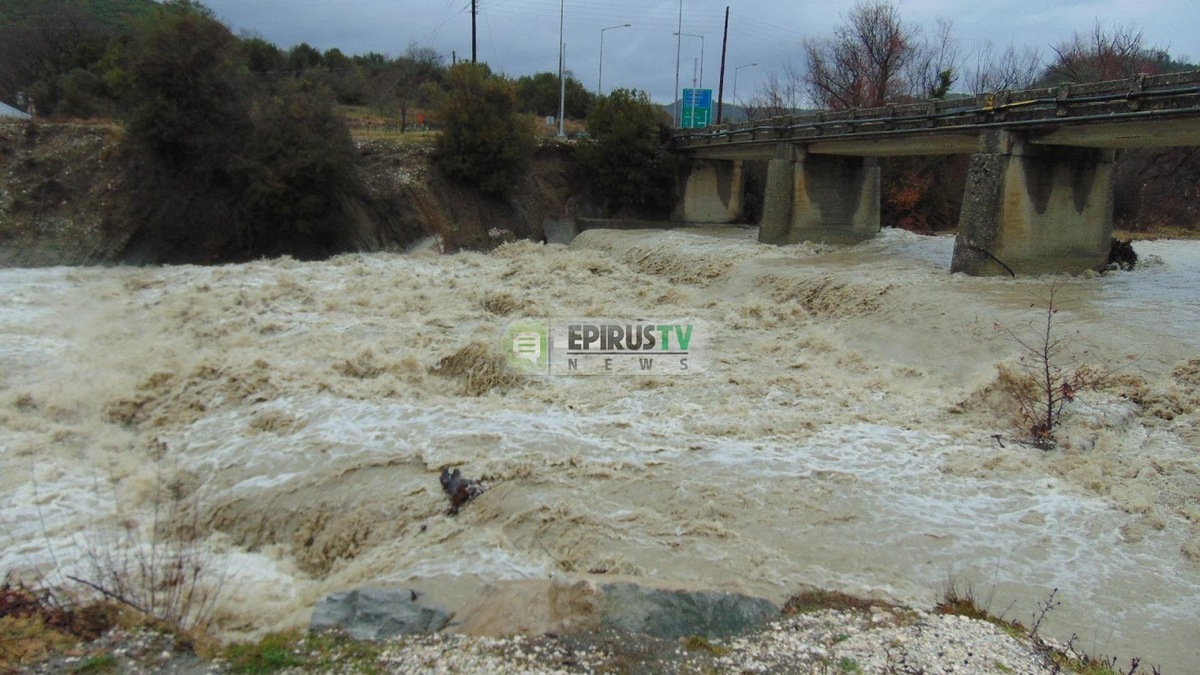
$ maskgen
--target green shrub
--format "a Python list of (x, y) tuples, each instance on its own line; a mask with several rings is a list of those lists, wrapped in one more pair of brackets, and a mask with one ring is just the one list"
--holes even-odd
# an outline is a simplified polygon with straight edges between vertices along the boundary
[(129, 165), (128, 182), (132, 190), (130, 219), (139, 226), (138, 244), (146, 249), (145, 258), (168, 262), (200, 262), (221, 259), (239, 236), (236, 223), (238, 176), (244, 162), (243, 149), (249, 145), (253, 130), (250, 106), (233, 57), (237, 39), (202, 6), (189, 0), (169, 0), (158, 9), (156, 18), (143, 29), (129, 50), (123, 70), (128, 86), (126, 94), (130, 111), (126, 122)]
[(255, 119), (255, 130), (248, 149), (244, 191), (240, 201), (247, 218), (243, 230), (248, 251), (258, 254), (288, 253), (301, 257), (328, 255), (344, 247), (341, 237), (344, 200), (361, 192), (355, 169), (357, 154), (348, 130), (334, 110), (332, 97), (328, 93), (298, 86), (263, 103)]
[(650, 101), (644, 92), (618, 89), (597, 102), (587, 119), (590, 138), (578, 148), (578, 158), (597, 194), (608, 201), (610, 211), (632, 208), (659, 213), (673, 205), (674, 167), (672, 157), (665, 151), (665, 143), (670, 137), (670, 121), (664, 111)]
[(123, 72), (132, 109), (127, 122), (128, 182), (133, 192), (130, 219), (140, 227), (132, 255), (158, 262), (215, 262), (283, 254), (306, 258), (328, 255), (348, 248), (340, 231), (345, 200), (358, 194), (355, 149), (343, 121), (333, 112), (331, 92), (304, 80), (276, 87), (258, 84), (246, 76), (248, 57), (240, 42), (202, 6), (191, 0), (167, 0), (130, 49)]
[(448, 75), (449, 93), (436, 113), (443, 130), (436, 147), (436, 164), (448, 178), (476, 185), (483, 193), (496, 197), (506, 197), (511, 193), (532, 156), (536, 142), (532, 120), (520, 114), (513, 86), (507, 81), (491, 74), (485, 65), (461, 64), (451, 68)]

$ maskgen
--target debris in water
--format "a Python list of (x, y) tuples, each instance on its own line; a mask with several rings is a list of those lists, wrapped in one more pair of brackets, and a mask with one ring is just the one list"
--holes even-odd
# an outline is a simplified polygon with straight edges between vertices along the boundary
[(487, 488), (481, 481), (462, 477), (458, 468), (451, 472), (444, 467), (439, 478), (444, 491), (450, 499), (451, 505), (445, 514), (452, 516), (456, 515), (461, 507), (484, 492)]
[(1124, 241), (1112, 237), (1109, 255), (1106, 268), (1129, 271), (1133, 270), (1138, 258), (1138, 257), (1132, 246), (1132, 240)]

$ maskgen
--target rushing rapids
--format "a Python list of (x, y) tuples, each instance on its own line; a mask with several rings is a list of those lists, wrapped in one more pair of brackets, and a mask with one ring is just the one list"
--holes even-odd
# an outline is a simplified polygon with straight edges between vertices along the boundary
[[(230, 636), (304, 625), (317, 598), (367, 583), (418, 587), (457, 607), (489, 580), (621, 577), (667, 585), (735, 590), (779, 600), (806, 586), (830, 587), (928, 606), (951, 576), (992, 592), (993, 609), (1024, 620), (1053, 587), (1062, 603), (1042, 628), (1064, 638), (1077, 632), (1089, 652), (1143, 656), (1178, 673), (1200, 660), (1194, 630), (1200, 598), (1200, 358), (1200, 242), (1144, 242), (1136, 271), (1059, 280), (1054, 328), (1064, 339), (1063, 363), (1117, 369), (1104, 386), (1081, 394), (1065, 408), (1057, 449), (1045, 452), (1021, 444), (997, 366), (1019, 367), (1020, 347), (1011, 337), (1044, 328), (1047, 279), (971, 278), (946, 272), (951, 240), (893, 232), (851, 248), (761, 246), (744, 230), (645, 232), (586, 231), (569, 247), (519, 242), (482, 255), (348, 255), (315, 264), (284, 259), (221, 267), (57, 268), (0, 272), (0, 571), (84, 574), (113, 513), (147, 528), (164, 486), (198, 510), (199, 545), (224, 575), (217, 627)], [(507, 368), (499, 339), (506, 324), (521, 317), (608, 317), (624, 325), (658, 317), (695, 317), (711, 330), (705, 371), (673, 378), (623, 374), (547, 377)], [(439, 472), (460, 467), (489, 488), (448, 517)]]

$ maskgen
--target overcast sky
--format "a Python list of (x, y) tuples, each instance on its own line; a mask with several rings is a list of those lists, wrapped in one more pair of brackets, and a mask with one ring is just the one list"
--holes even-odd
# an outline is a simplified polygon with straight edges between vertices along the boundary
[[(717, 89), (725, 8), (730, 8), (725, 101), (733, 100), (734, 68), (755, 62), (759, 65), (737, 69), (737, 98), (750, 97), (768, 73), (799, 61), (799, 42), (806, 35), (829, 35), (854, 2), (838, 0), (682, 0), (605, 0), (478, 0), (478, 58), (500, 72), (513, 76), (558, 70), (560, 15), (562, 9), (567, 68), (589, 89), (596, 90), (600, 78), (601, 29), (628, 23), (633, 25), (603, 32), (603, 87), (606, 92), (617, 86), (646, 90), (656, 102), (671, 102), (676, 76), (678, 30), (682, 5), (682, 32), (703, 37), (684, 36), (678, 61), (680, 87), (689, 87), (698, 76), (703, 45), (703, 87)], [(470, 0), (202, 0), (236, 32), (255, 33), (284, 48), (304, 41), (323, 51), (336, 46), (349, 55), (374, 51), (396, 57), (412, 43), (435, 49), (447, 60), (471, 58)], [(1175, 58), (1200, 58), (1200, 1), (1184, 0), (901, 0), (898, 4), (903, 20), (931, 34), (938, 19), (950, 20), (966, 52), (989, 40), (999, 52), (1011, 43), (1039, 48), (1044, 54), (1077, 31), (1090, 31), (1098, 19), (1104, 27), (1133, 25), (1142, 30), (1146, 46), (1167, 47)]]

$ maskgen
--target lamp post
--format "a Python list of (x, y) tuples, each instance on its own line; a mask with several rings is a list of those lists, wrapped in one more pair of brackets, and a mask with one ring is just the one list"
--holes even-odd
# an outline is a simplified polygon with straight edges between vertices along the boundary
[(733, 99), (736, 103), (736, 91), (738, 71), (743, 68), (758, 66), (758, 63), (751, 63), (749, 64), (745, 64), (741, 66), (737, 66), (735, 69), (735, 75), (733, 83)]
[(603, 55), (604, 32), (608, 30), (627, 27), (631, 27), (631, 23), (627, 23), (623, 24), (602, 28), (600, 32), (599, 74), (598, 81), (597, 96), (603, 96), (602, 83)]
[(675, 33), (676, 36), (685, 36), (699, 38), (701, 42), (700, 69), (699, 80), (699, 88), (703, 89), (703, 75), (704, 53), (704, 36), (695, 34), (683, 33)]
[(560, 47), (559, 64), (560, 94), (560, 98), (558, 126), (558, 139), (566, 139), (564, 122), (565, 106), (565, 87), (564, 72), (565, 44), (563, 41), (563, 34), (565, 11), (565, 0), (560, 0), (560, 38), (559, 43)]
[[(681, 48), (681, 39), (683, 6), (683, 0), (679, 0), (679, 14), (677, 31), (680, 31), (674, 34), (677, 38), (677, 53), (674, 91), (672, 97), (680, 96), (679, 83), (680, 62)], [(679, 99), (680, 105), (676, 106), (676, 127), (681, 126), (682, 116), (682, 100)]]

